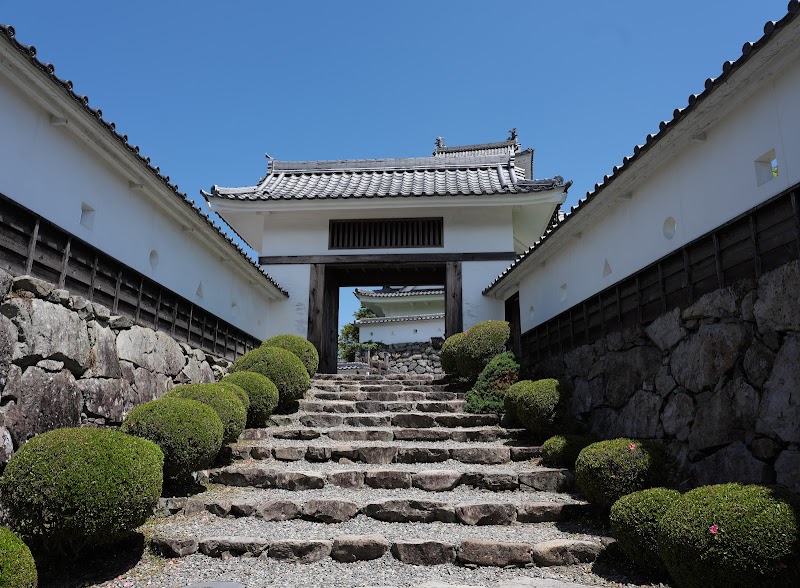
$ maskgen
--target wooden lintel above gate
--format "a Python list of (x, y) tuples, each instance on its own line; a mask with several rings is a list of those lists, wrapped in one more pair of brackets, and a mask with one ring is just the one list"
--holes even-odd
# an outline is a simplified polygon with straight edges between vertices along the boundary
[(516, 254), (512, 252), (483, 252), (479, 253), (435, 253), (401, 254), (312, 255), (302, 256), (261, 256), (258, 262), (262, 265), (297, 264), (332, 264), (339, 265), (358, 264), (437, 263), (481, 261), (510, 261), (516, 259)]

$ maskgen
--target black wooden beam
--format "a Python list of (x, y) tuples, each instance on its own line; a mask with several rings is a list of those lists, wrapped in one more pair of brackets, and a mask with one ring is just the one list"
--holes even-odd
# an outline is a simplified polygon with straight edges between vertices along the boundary
[(510, 261), (516, 259), (516, 254), (512, 252), (482, 252), (480, 253), (430, 253), (408, 254), (370, 254), (336, 255), (282, 256), (261, 256), (258, 262), (262, 265), (305, 264), (325, 264), (338, 265), (361, 264), (388, 264), (405, 263), (409, 264), (430, 263), (465, 262), (474, 261)]

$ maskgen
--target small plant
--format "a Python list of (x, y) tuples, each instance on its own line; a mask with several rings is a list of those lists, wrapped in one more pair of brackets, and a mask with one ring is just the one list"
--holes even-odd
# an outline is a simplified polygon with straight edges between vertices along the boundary
[(250, 398), (250, 407), (247, 414), (247, 427), (266, 427), (269, 419), (279, 402), (279, 393), (277, 388), (271, 380), (262, 374), (251, 372), (242, 371), (232, 373), (224, 377), (221, 381), (233, 384), (245, 390)]
[(286, 334), (271, 337), (262, 343), (262, 347), (278, 347), (290, 351), (300, 359), (305, 367), (309, 376), (313, 376), (317, 371), (319, 363), (319, 355), (317, 350), (311, 342), (304, 338), (296, 335)]
[(443, 371), (449, 376), (458, 376), (458, 358), (461, 353), (461, 346), (464, 342), (465, 332), (453, 334), (445, 340), (440, 351), (440, 359)]
[(158, 446), (150, 441), (116, 431), (86, 428), (64, 428), (38, 435), (19, 448), (9, 461), (0, 480), (0, 498), (8, 513), (12, 528), (34, 549), (75, 557), (89, 547), (115, 542), (122, 539), (148, 519), (157, 503), (162, 491), (164, 457)]
[(510, 327), (508, 322), (493, 320), (476, 323), (466, 331), (463, 340), (458, 344), (457, 367), (458, 374), (470, 382), (474, 382), (480, 373), (493, 357), (505, 351), (507, 343), (510, 337)]
[(233, 384), (220, 382), (209, 384), (187, 384), (177, 386), (162, 397), (165, 398), (183, 398), (197, 401), (209, 406), (218, 414), (223, 426), (223, 443), (232, 443), (236, 441), (246, 426), (247, 414), (238, 395), (234, 389), (238, 388), (241, 394), (245, 392)]
[(288, 350), (276, 347), (260, 347), (243, 355), (235, 361), (231, 368), (231, 373), (243, 371), (260, 373), (270, 379), (275, 385), (279, 392), (279, 407), (285, 411), (290, 410), (294, 404), (310, 387), (310, 379), (307, 371), (300, 359)]
[(664, 514), (682, 497), (678, 491), (664, 488), (653, 488), (639, 491), (623, 496), (612, 505), (610, 513), (610, 522), (613, 534), (622, 550), (631, 561), (644, 572), (667, 573), (659, 556), (658, 538), (659, 534), (659, 524)]
[(562, 419), (559, 418), (563, 402), (562, 401), (566, 396), (566, 386), (558, 380), (552, 379), (545, 379), (536, 381), (526, 380), (520, 381), (509, 388), (504, 399), (506, 411), (536, 438), (545, 438), (553, 434)]
[(659, 522), (659, 554), (677, 588), (786, 588), (800, 586), (800, 509), (797, 495), (756, 485), (721, 484), (697, 488), (687, 493), (666, 512)]
[(4, 527), (0, 527), (0, 587), (9, 588), (37, 588), (37, 572), (35, 562), (29, 549), (22, 540), (9, 530)]
[(183, 481), (193, 472), (207, 467), (214, 461), (222, 445), (223, 437), (223, 425), (217, 413), (210, 406), (194, 400), (174, 397), (167, 397), (140, 405), (132, 410), (121, 427), (123, 432), (152, 441), (158, 445), (164, 454), (164, 477), (172, 480)]
[(591, 444), (581, 451), (575, 463), (576, 482), (581, 492), (589, 502), (608, 509), (623, 496), (639, 490), (666, 485), (670, 482), (673, 466), (671, 457), (661, 443), (620, 438)]
[(509, 387), (518, 381), (519, 366), (512, 352), (506, 352), (497, 355), (492, 359), (480, 374), (475, 385), (466, 395), (465, 412), (486, 414), (487, 413), (502, 414), (504, 410), (504, 398)]
[(581, 451), (589, 445), (595, 442), (595, 439), (589, 435), (556, 435), (546, 440), (542, 445), (541, 449), (542, 463), (551, 467), (574, 468), (576, 459)]

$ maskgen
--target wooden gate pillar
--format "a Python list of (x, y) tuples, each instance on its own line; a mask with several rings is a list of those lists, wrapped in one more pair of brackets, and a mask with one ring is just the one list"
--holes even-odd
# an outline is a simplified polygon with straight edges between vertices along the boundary
[(446, 262), (445, 275), (445, 336), (448, 337), (463, 330), (462, 278), (462, 264), (460, 261)]

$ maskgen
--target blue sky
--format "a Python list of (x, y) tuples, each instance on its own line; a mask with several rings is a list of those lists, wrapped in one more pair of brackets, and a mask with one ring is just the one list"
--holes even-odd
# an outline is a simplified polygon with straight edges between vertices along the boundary
[[(705, 78), (719, 76), (724, 61), (738, 58), (743, 42), (759, 39), (765, 22), (785, 15), (787, 0), (670, 0), (666, 2), (619, 0), (604, 2), (543, 0), (509, 3), (472, 1), (226, 1), (50, 1), (0, 3), (0, 22), (15, 26), (19, 41), (37, 46), (39, 58), (54, 64), (58, 76), (74, 80), (76, 91), (89, 96), (91, 102), (193, 199), (212, 185), (253, 185), (265, 172), (265, 152), (281, 160), (425, 156), (431, 152), (436, 135), (444, 136), (448, 145), (501, 140), (516, 126), (522, 145), (534, 147), (537, 177), (561, 176), (574, 181), (567, 204), (572, 205), (627, 155), (679, 107), (685, 106), (689, 94), (701, 92)], [(341, 317), (349, 318), (357, 305), (354, 296), (343, 293)]]

